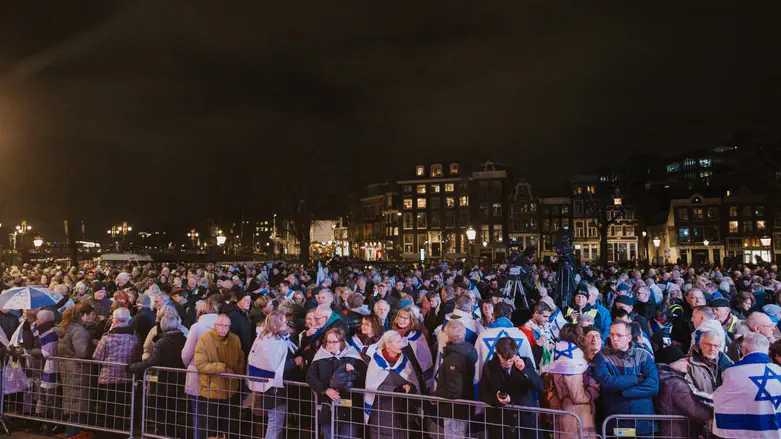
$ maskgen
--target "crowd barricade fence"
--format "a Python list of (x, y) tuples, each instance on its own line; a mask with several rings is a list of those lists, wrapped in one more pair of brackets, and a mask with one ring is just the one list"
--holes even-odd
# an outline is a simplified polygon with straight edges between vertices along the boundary
[(6, 355), (2, 360), (2, 397), (0, 401), (0, 413), (3, 417), (34, 421), (51, 425), (61, 425), (73, 431), (85, 430), (113, 433), (131, 438), (134, 434), (136, 405), (134, 395), (138, 383), (131, 374), (125, 372), (126, 364), (75, 358), (33, 356), (25, 354), (20, 356)]
[(159, 367), (150, 367), (144, 374), (143, 382), (142, 437), (165, 439), (191, 438), (196, 439), (219, 438), (243, 439), (258, 438), (287, 438), (318, 439), (317, 397), (306, 383), (285, 381), (283, 389), (272, 387), (267, 379), (227, 373), (206, 374), (193, 370)]
[[(459, 438), (492, 439), (526, 438), (579, 439), (584, 438), (581, 419), (572, 412), (543, 408), (507, 405), (501, 408), (491, 406), (482, 402), (467, 400), (453, 400), (430, 396), (400, 392), (374, 391), (363, 389), (351, 389), (345, 398), (321, 403), (320, 409), (327, 412), (330, 423), (324, 425), (324, 438), (423, 438), (442, 439)], [(371, 399), (371, 409), (368, 403)]]
[(651, 415), (629, 414), (623, 414), (619, 415), (612, 415), (606, 418), (602, 425), (602, 439), (611, 439), (627, 437), (636, 437), (660, 439), (697, 439), (697, 436), (690, 436), (690, 419), (684, 416), (674, 415)]

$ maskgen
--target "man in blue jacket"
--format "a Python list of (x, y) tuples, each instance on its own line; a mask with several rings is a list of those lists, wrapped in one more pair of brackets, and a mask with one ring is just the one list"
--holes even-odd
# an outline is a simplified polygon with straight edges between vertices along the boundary
[[(592, 374), (600, 385), (603, 413), (606, 418), (612, 415), (641, 415), (654, 414), (653, 398), (658, 393), (659, 383), (657, 369), (650, 353), (632, 341), (630, 324), (623, 321), (614, 321), (610, 328), (610, 338), (607, 346), (595, 358), (592, 365)], [(614, 428), (636, 428), (636, 435), (645, 435), (655, 432), (655, 427), (652, 421), (641, 421), (628, 418), (609, 423), (608, 430), (612, 432)]]

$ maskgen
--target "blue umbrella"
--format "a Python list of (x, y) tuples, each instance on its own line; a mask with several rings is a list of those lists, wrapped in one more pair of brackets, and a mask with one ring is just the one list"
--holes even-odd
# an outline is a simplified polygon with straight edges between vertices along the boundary
[(8, 289), (0, 295), (0, 308), (20, 310), (25, 309), (32, 309), (55, 305), (62, 301), (62, 296), (57, 292), (41, 286), (27, 286)]

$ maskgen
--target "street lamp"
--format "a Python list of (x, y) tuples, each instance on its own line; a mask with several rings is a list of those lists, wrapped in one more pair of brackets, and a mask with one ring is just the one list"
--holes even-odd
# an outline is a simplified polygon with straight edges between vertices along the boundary
[(652, 241), (654, 246), (656, 247), (658, 253), (658, 249), (661, 244), (661, 239), (658, 237), (654, 237)]
[(710, 243), (707, 239), (703, 241), (703, 244), (707, 247), (708, 247)]
[(189, 232), (188, 231), (187, 236), (191, 239), (193, 248), (197, 247), (196, 246), (196, 240), (198, 239), (199, 235), (199, 233), (194, 228)]
[(39, 236), (37, 236), (34, 240), (33, 242), (36, 249), (40, 248), (43, 243), (43, 239)]
[(761, 237), (760, 240), (761, 244), (766, 247), (770, 246), (771, 242), (771, 238), (766, 236), (765, 237)]
[(216, 239), (218, 246), (223, 246), (225, 243), (227, 238), (223, 235), (218, 235), (216, 238)]
[(469, 250), (468, 254), (470, 266), (472, 262), (472, 260), (473, 244), (476, 237), (476, 231), (470, 226), (466, 231), (465, 233), (468, 240)]

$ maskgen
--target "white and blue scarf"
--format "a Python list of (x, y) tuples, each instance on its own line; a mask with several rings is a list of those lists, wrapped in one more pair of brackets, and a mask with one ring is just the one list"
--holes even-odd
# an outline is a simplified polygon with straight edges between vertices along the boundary
[[(482, 333), (484, 329), (480, 323), (473, 318), (470, 312), (466, 312), (459, 310), (454, 310), (454, 312), (446, 315), (443, 324), (435, 329), (434, 336), (437, 342), (437, 355), (434, 364), (433, 379), (436, 380), (439, 368), (444, 357), (444, 349), (447, 343), (447, 337), (443, 335), (444, 328), (448, 321), (454, 318), (463, 324), (465, 328), (465, 342), (473, 345), (476, 343), (478, 336)], [(436, 387), (436, 382), (433, 386)]]
[[(397, 373), (412, 386), (417, 388), (415, 376), (411, 363), (406, 356), (402, 353), (397, 361), (393, 364), (389, 364), (382, 355), (379, 350), (372, 357), (367, 370), (366, 381), (366, 390), (373, 391), (378, 390), (380, 386), (391, 372)], [(366, 393), (364, 399), (364, 413), (365, 423), (368, 423), (371, 412), (376, 395), (373, 393)]]

